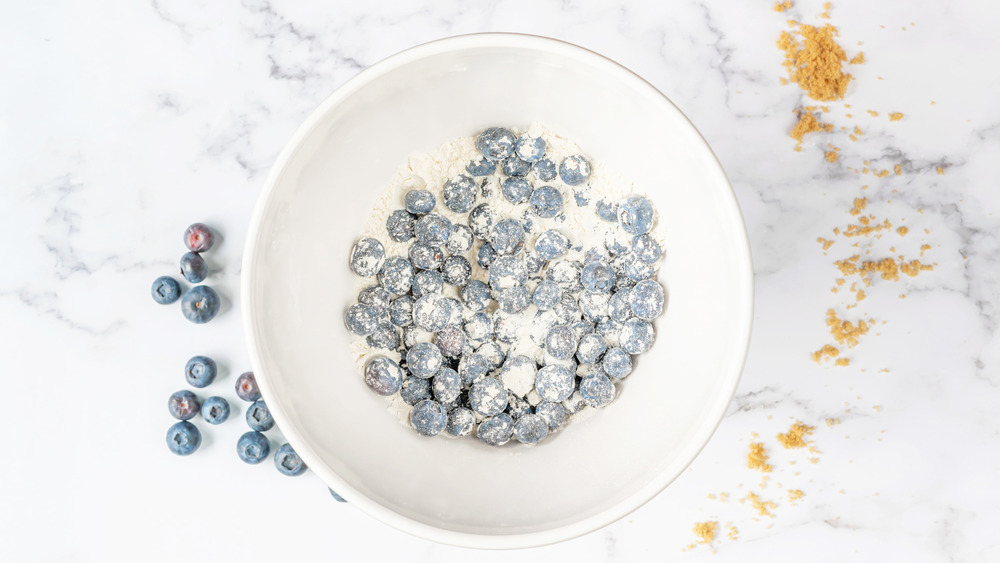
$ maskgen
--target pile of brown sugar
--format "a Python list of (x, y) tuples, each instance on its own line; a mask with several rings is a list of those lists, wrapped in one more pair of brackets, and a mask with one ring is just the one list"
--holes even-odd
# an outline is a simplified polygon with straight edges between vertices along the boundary
[(783, 31), (778, 41), (779, 48), (784, 51), (785, 57), (783, 64), (789, 75), (788, 80), (799, 85), (811, 99), (821, 101), (839, 100), (843, 98), (852, 75), (843, 71), (843, 66), (848, 60), (843, 48), (836, 42), (837, 28), (829, 24), (819, 27), (796, 22), (793, 32)]

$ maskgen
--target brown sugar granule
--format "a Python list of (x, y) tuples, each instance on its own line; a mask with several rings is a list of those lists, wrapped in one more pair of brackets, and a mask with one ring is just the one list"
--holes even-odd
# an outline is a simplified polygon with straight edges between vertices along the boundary
[(900, 164), (896, 164), (894, 168), (894, 171), (896, 175), (901, 175), (902, 173), (902, 165)]
[(812, 358), (814, 362), (819, 363), (824, 358), (828, 358), (826, 359), (837, 357), (839, 354), (839, 350), (835, 347), (831, 345), (827, 344), (820, 349), (812, 353)]
[(799, 85), (811, 99), (822, 101), (842, 100), (852, 76), (844, 72), (842, 67), (847, 58), (841, 46), (836, 42), (837, 28), (829, 24), (819, 27), (798, 23), (798, 28), (793, 32), (783, 31), (777, 43), (779, 48), (785, 53), (785, 60), (782, 65), (787, 69), (790, 81)]
[(752, 505), (761, 516), (768, 516), (773, 518), (774, 514), (770, 511), (777, 507), (776, 503), (772, 501), (763, 501), (755, 492), (750, 492), (745, 498), (745, 500), (749, 500)]
[(830, 329), (831, 334), (838, 343), (852, 348), (858, 344), (859, 337), (865, 335), (871, 327), (871, 323), (864, 320), (859, 320), (856, 325), (850, 321), (839, 319), (833, 309), (827, 310), (827, 324)]
[(790, 428), (788, 432), (784, 434), (780, 433), (776, 436), (779, 441), (786, 449), (801, 448), (805, 447), (807, 444), (804, 438), (814, 432), (815, 428), (805, 424), (800, 421), (796, 421)]
[(829, 151), (825, 153), (825, 159), (829, 162), (833, 163), (837, 161), (838, 157), (838, 154), (836, 150), (832, 151)]
[(737, 528), (731, 523), (727, 523), (727, 535), (730, 540), (735, 540), (739, 539), (739, 533)]
[(866, 298), (866, 294), (864, 290), (862, 289), (857, 291), (856, 295), (856, 299), (857, 301), (861, 301), (865, 299)]
[(887, 177), (890, 173), (889, 169), (884, 169), (882, 170), (876, 174), (877, 177), (882, 178)]
[(933, 265), (927, 264), (923, 264), (917, 260), (912, 260), (909, 262), (901, 262), (898, 269), (910, 277), (914, 277), (918, 275), (920, 271), (929, 271), (934, 269)]
[(897, 228), (897, 233), (901, 236), (905, 236), (908, 232), (908, 228), (904, 226), (900, 226), (902, 227)]
[(923, 244), (920, 248), (920, 255), (923, 256), (925, 251), (928, 250), (932, 248), (929, 244)]
[(860, 225), (848, 225), (843, 233), (845, 237), (867, 236), (880, 231), (890, 229), (892, 226), (889, 220), (885, 219), (882, 223), (871, 224), (871, 217), (863, 217), (859, 219)]
[(939, 166), (939, 167), (936, 168), (936, 171), (938, 175), (944, 175), (944, 168)]
[(824, 237), (818, 237), (817, 242), (821, 243), (824, 251), (828, 250), (834, 243), (835, 241), (823, 238)]
[(837, 366), (841, 367), (845, 367), (849, 365), (851, 361), (847, 358), (839, 358), (833, 363)]
[(900, 112), (891, 112), (888, 114), (890, 121), (896, 121), (901, 120), (904, 116), (904, 114)]
[(747, 467), (751, 469), (756, 469), (762, 472), (767, 473), (771, 472), (773, 468), (767, 462), (769, 458), (762, 443), (751, 443), (747, 458)]
[(867, 111), (871, 116), (876, 117), (879, 115), (879, 112), (872, 110), (867, 110)]
[(865, 56), (863, 51), (860, 51), (857, 55), (850, 59), (849, 64), (863, 64), (865, 61)]
[(821, 131), (830, 132), (834, 129), (832, 124), (825, 124), (819, 121), (811, 110), (803, 107), (796, 111), (799, 120), (795, 125), (789, 135), (797, 141), (797, 150), (800, 150), (800, 146), (804, 136), (809, 133)]
[(855, 198), (853, 202), (853, 206), (849, 213), (855, 216), (859, 215), (864, 210), (867, 205), (867, 198)]
[(790, 501), (798, 500), (802, 498), (806, 495), (802, 490), (798, 489), (790, 489), (788, 492)]
[(718, 521), (706, 521), (708, 522), (695, 523), (693, 530), (698, 542), (704, 544), (710, 544), (715, 540), (715, 536), (718, 530)]
[(784, 12), (792, 7), (792, 3), (790, 0), (786, 0), (783, 2), (776, 2), (772, 9), (776, 12)]
[(825, 421), (828, 427), (832, 427), (840, 424), (840, 420), (836, 418), (827, 418), (826, 421)]
[(824, 5), (824, 12), (820, 14), (820, 17), (825, 19), (829, 19), (830, 17), (829, 12), (831, 8), (831, 6), (830, 2), (826, 2)]

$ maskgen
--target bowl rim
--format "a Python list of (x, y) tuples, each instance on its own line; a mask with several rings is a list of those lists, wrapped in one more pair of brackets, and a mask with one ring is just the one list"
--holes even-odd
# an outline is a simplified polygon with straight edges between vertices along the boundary
[[(598, 53), (566, 41), (542, 36), (518, 33), (488, 32), (452, 36), (423, 43), (396, 53), (364, 69), (337, 88), (310, 113), (289, 139), (273, 164), (261, 190), (248, 227), (241, 270), (241, 304), (243, 325), (251, 367), (274, 419), (285, 437), (314, 473), (328, 486), (353, 505), (381, 522), (417, 537), (460, 547), (484, 549), (513, 549), (543, 546), (579, 537), (619, 520), (651, 500), (685, 471), (698, 456), (714, 434), (735, 394), (747, 358), (753, 321), (754, 281), (750, 244), (742, 214), (731, 185), (717, 157), (696, 127), (670, 99), (642, 77), (620, 64)], [(635, 87), (663, 100), (666, 110), (676, 113), (691, 129), (701, 142), (700, 149), (712, 157), (718, 181), (729, 187), (728, 193), (723, 190), (725, 205), (742, 228), (735, 231), (742, 248), (738, 270), (745, 272), (745, 282), (737, 289), (745, 309), (734, 315), (741, 320), (740, 358), (727, 378), (729, 393), (720, 395), (706, 410), (716, 422), (706, 426), (682, 453), (688, 460), (675, 475), (661, 474), (634, 493), (609, 509), (579, 521), (539, 532), (504, 535), (475, 534), (442, 529), (403, 516), (373, 501), (349, 485), (320, 461), (320, 457), (290, 424), (285, 424), (290, 418), (279, 403), (270, 399), (275, 396), (263, 365), (252, 301), (255, 265), (262, 221), (275, 191), (275, 186), (288, 164), (299, 151), (303, 141), (335, 106), (376, 79), (416, 60), (455, 50), (484, 47), (502, 47), (539, 50), (583, 61), (600, 68), (614, 78), (631, 83)]]

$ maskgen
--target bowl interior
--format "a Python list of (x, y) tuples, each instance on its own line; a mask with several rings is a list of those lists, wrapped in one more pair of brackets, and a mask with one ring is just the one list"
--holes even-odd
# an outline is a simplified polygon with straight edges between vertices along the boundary
[[(246, 326), (258, 379), (279, 426), (313, 471), (354, 504), (386, 522), (431, 539), (470, 546), (509, 547), (546, 543), (583, 533), (617, 519), (655, 495), (690, 463), (717, 426), (736, 386), (746, 353), (752, 306), (751, 270), (745, 231), (732, 191), (713, 154), (685, 117), (656, 90), (620, 66), (575, 46), (539, 38), (495, 34), (454, 38), (408, 50), (364, 72), (335, 93), (303, 125), (272, 171), (251, 230), (243, 275)], [(657, 335), (652, 351), (642, 355), (611, 406), (561, 431), (538, 447), (490, 448), (470, 439), (424, 438), (402, 426), (386, 410), (386, 401), (370, 392), (353, 366), (342, 316), (353, 297), (354, 278), (347, 266), (348, 254), (376, 199), (408, 155), (493, 125), (525, 126), (533, 120), (578, 143), (591, 156), (631, 180), (654, 202), (666, 234), (666, 257), (659, 276), (668, 293), (667, 311), (655, 324)]]

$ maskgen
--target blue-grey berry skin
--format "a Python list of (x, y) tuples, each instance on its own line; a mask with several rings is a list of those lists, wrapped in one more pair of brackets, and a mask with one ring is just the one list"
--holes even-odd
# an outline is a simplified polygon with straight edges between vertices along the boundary
[(477, 413), (483, 416), (494, 416), (502, 413), (508, 404), (508, 394), (502, 383), (498, 379), (491, 377), (484, 377), (477, 380), (471, 387), (469, 392), (470, 406)]
[(536, 375), (535, 388), (542, 399), (553, 402), (560, 402), (568, 398), (575, 391), (575, 375), (572, 371), (565, 367), (560, 365), (548, 365), (541, 368)]
[(506, 357), (502, 348), (495, 342), (486, 342), (478, 347), (475, 352), (478, 354), (483, 355), (490, 363), (490, 370), (500, 369)]
[(187, 320), (196, 324), (203, 324), (209, 322), (218, 314), (221, 304), (221, 299), (214, 289), (205, 285), (201, 285), (190, 288), (184, 295), (181, 300), (181, 307), (182, 313)]
[(245, 415), (246, 421), (250, 428), (259, 432), (263, 432), (271, 429), (274, 425), (274, 421), (267, 406), (263, 400), (257, 399), (247, 410)]
[(405, 210), (395, 210), (387, 217), (386, 224), (387, 235), (393, 240), (397, 242), (405, 242), (414, 237), (414, 226), (418, 217)]
[(545, 420), (550, 431), (556, 430), (564, 424), (566, 417), (566, 408), (560, 403), (547, 401), (543, 401), (535, 407), (535, 414)]
[(639, 259), (632, 251), (617, 257), (611, 265), (615, 271), (617, 280), (627, 280), (630, 286), (636, 282), (652, 278), (655, 273), (654, 266)]
[(661, 314), (665, 303), (665, 297), (663, 289), (655, 280), (644, 280), (639, 282), (631, 289), (629, 298), (632, 310), (636, 317), (647, 320), (652, 320)]
[(441, 433), (447, 425), (448, 418), (446, 410), (439, 402), (432, 400), (424, 400), (417, 403), (410, 412), (409, 420), (411, 425), (416, 432), (425, 436), (435, 436)]
[(568, 293), (564, 290), (562, 298), (558, 304), (552, 309), (556, 316), (561, 322), (571, 325), (582, 319), (582, 314), (579, 308), (579, 304), (572, 294)]
[(386, 260), (381, 271), (378, 276), (379, 284), (391, 294), (396, 295), (403, 295), (410, 291), (414, 274), (414, 269), (412, 265), (406, 258), (397, 257), (393, 257)]
[(632, 250), (638, 259), (645, 263), (652, 264), (659, 260), (662, 254), (662, 250), (658, 242), (648, 233), (635, 237), (632, 242)]
[(576, 293), (583, 289), (580, 277), (583, 265), (578, 262), (572, 261), (558, 261), (550, 265), (546, 273), (546, 278), (560, 285), (565, 292)]
[(345, 315), (345, 323), (347, 327), (351, 332), (360, 336), (365, 336), (375, 331), (378, 326), (378, 317), (376, 309), (373, 306), (357, 303), (350, 306)]
[(237, 379), (235, 386), (235, 390), (237, 395), (240, 399), (251, 403), (259, 399), (261, 395), (253, 372), (243, 372)]
[(590, 203), (590, 199), (586, 196), (590, 194), (587, 188), (582, 189), (574, 189), (573, 192), (574, 199), (578, 207), (587, 207)]
[(570, 246), (570, 240), (566, 235), (554, 230), (548, 230), (541, 233), (536, 240), (535, 245), (535, 249), (541, 259), (549, 261), (554, 260), (564, 255), (568, 250)]
[(613, 321), (624, 322), (632, 318), (633, 314), (631, 303), (631, 290), (625, 290), (614, 293), (610, 298), (608, 302), (608, 314)]
[(489, 205), (484, 203), (477, 206), (470, 211), (468, 219), (468, 225), (476, 239), (488, 241), (493, 224), (496, 219), (496, 213)]
[(475, 238), (470, 227), (460, 224), (453, 224), (451, 234), (446, 244), (446, 248), (452, 255), (459, 255), (468, 252), (471, 248)]
[(190, 283), (194, 284), (202, 282), (207, 276), (208, 270), (207, 265), (203, 258), (198, 254), (194, 252), (187, 252), (181, 257), (180, 264), (180, 271), (183, 277)]
[(581, 282), (586, 291), (601, 292), (609, 293), (614, 285), (615, 278), (614, 273), (608, 265), (601, 261), (589, 262), (584, 266), (581, 272)]
[(606, 231), (604, 239), (605, 247), (612, 256), (618, 256), (627, 253), (631, 248), (630, 236), (621, 228), (615, 227)]
[(382, 268), (385, 261), (385, 252), (384, 247), (381, 242), (373, 238), (365, 238), (358, 241), (352, 249), (350, 256), (350, 268), (357, 275), (363, 277), (372, 277), (378, 274)]
[(229, 403), (225, 398), (217, 396), (213, 396), (206, 399), (203, 403), (201, 409), (202, 418), (210, 424), (217, 425), (226, 421), (230, 415), (231, 409)]
[(515, 154), (521, 159), (530, 163), (538, 162), (545, 154), (546, 148), (546, 141), (541, 137), (532, 137), (526, 134), (522, 134), (516, 141), (515, 150)]
[(444, 285), (444, 279), (442, 273), (436, 270), (422, 270), (415, 275), (412, 283), (411, 290), (414, 297), (418, 298), (431, 293), (441, 293)]
[(342, 503), (346, 503), (346, 500), (337, 493), (332, 489), (328, 488), (329, 491), (332, 497), (338, 502)]
[(418, 242), (410, 246), (408, 250), (408, 258), (413, 267), (417, 269), (428, 270), (439, 269), (444, 259), (444, 255), (440, 247)]
[(488, 176), (494, 173), (496, 169), (496, 162), (487, 158), (483, 155), (472, 160), (466, 167), (466, 171), (471, 175), (477, 177)]
[(424, 190), (409, 190), (404, 197), (404, 206), (407, 212), (416, 215), (425, 215), (431, 212), (434, 208), (436, 204), (436, 200), (434, 196), (430, 191)]
[(623, 323), (615, 320), (607, 316), (596, 324), (596, 332), (605, 337), (611, 339), (617, 338), (620, 333)]
[(179, 283), (173, 278), (169, 276), (161, 276), (154, 281), (151, 288), (151, 294), (154, 300), (160, 304), (170, 304), (177, 301), (181, 296), (181, 289)]
[(618, 215), (619, 222), (624, 230), (632, 235), (641, 235), (650, 231), (653, 227), (654, 213), (654, 209), (651, 203), (645, 197), (633, 195), (628, 198), (619, 204)]
[(217, 365), (215, 361), (208, 357), (199, 355), (189, 359), (185, 367), (185, 378), (189, 385), (196, 388), (203, 388), (212, 383), (217, 375)]
[(431, 332), (436, 332), (447, 326), (451, 312), (450, 306), (443, 295), (436, 293), (431, 293), (422, 296), (415, 302), (413, 310), (413, 316), (415, 324), (419, 327)]
[(546, 352), (553, 357), (557, 359), (564, 360), (572, 358), (576, 351), (577, 345), (577, 337), (575, 332), (569, 326), (563, 325), (557, 325), (549, 330), (544, 342)]
[(416, 377), (426, 379), (432, 378), (443, 365), (443, 356), (437, 346), (432, 343), (426, 342), (421, 342), (410, 348), (406, 355), (407, 366), (411, 374)]
[(200, 412), (201, 404), (198, 398), (193, 392), (186, 390), (182, 390), (171, 394), (168, 400), (168, 411), (172, 417), (184, 421), (193, 418)]
[(479, 280), (470, 280), (461, 288), (460, 295), (463, 304), (473, 312), (479, 312), (485, 310), (490, 301), (489, 289), (485, 283)]
[(499, 309), (504, 312), (512, 314), (520, 312), (527, 308), (530, 302), (530, 296), (528, 290), (523, 286), (517, 286), (509, 288), (502, 289), (497, 298)]
[(550, 158), (543, 158), (533, 163), (532, 168), (532, 172), (537, 179), (544, 182), (551, 181), (557, 177), (557, 166)]
[(448, 421), (445, 430), (450, 436), (459, 437), (470, 435), (475, 426), (475, 414), (469, 409), (459, 407), (452, 410), (448, 415)]
[(536, 252), (528, 251), (526, 249), (524, 257), (525, 266), (529, 274), (537, 274), (541, 269), (545, 262)]
[(403, 370), (396, 362), (387, 357), (379, 356), (370, 359), (365, 365), (364, 370), (364, 380), (367, 386), (374, 392), (383, 396), (387, 396), (392, 395), (400, 390), (403, 384)]
[(433, 377), (431, 387), (434, 399), (443, 404), (455, 401), (460, 395), (462, 385), (460, 376), (456, 371), (450, 368), (444, 367), (439, 370)]
[(474, 207), (479, 189), (476, 183), (471, 177), (464, 175), (459, 175), (445, 182), (443, 192), (444, 204), (449, 209), (457, 213), (467, 213)]
[(400, 395), (404, 402), (411, 406), (423, 400), (432, 399), (431, 384), (430, 379), (424, 379), (413, 377), (406, 377), (403, 382), (400, 391)]
[(191, 423), (186, 421), (182, 421), (176, 423), (169, 428), (166, 437), (166, 442), (170, 451), (176, 455), (185, 456), (189, 455), (196, 451), (200, 445), (201, 441), (201, 434), (197, 427)]
[(527, 280), (527, 269), (522, 259), (514, 256), (502, 256), (495, 259), (489, 268), (489, 285), (495, 290), (500, 290), (524, 284)]
[(377, 286), (371, 286), (364, 289), (359, 293), (358, 302), (373, 307), (376, 311), (378, 318), (383, 319), (387, 316), (389, 306), (391, 299), (391, 295), (384, 288)]
[(477, 430), (477, 437), (483, 442), (489, 445), (499, 447), (507, 443), (510, 439), (513, 432), (514, 422), (511, 416), (505, 413), (500, 413), (481, 422)]
[(543, 440), (548, 435), (549, 429), (546, 419), (536, 414), (527, 414), (522, 416), (514, 423), (513, 434), (515, 439), (522, 444), (535, 444)]
[(488, 269), (499, 255), (493, 247), (491, 243), (487, 242), (482, 244), (477, 252), (477, 264), (483, 269)]
[(551, 309), (559, 303), (562, 297), (562, 289), (554, 282), (547, 280), (543, 280), (536, 287), (532, 296), (532, 301), (537, 308), (542, 311), (546, 311)]
[(481, 311), (476, 313), (464, 321), (463, 325), (463, 329), (468, 340), (479, 342), (484, 341), (490, 337), (492, 333), (492, 326), (489, 317)]
[(615, 380), (619, 380), (625, 378), (631, 373), (633, 365), (630, 354), (621, 347), (614, 347), (607, 350), (602, 361), (602, 369), (609, 377)]
[(434, 344), (437, 345), (443, 356), (450, 358), (459, 358), (464, 351), (467, 343), (465, 331), (459, 326), (446, 326), (435, 334), (434, 339)]
[(611, 295), (603, 292), (585, 291), (580, 294), (578, 302), (581, 310), (585, 318), (592, 322), (599, 322), (608, 315), (608, 307)]
[(563, 197), (560, 191), (551, 186), (542, 186), (534, 189), (529, 199), (530, 207), (535, 214), (543, 218), (552, 218), (559, 214), (563, 208)]
[(508, 177), (503, 182), (501, 186), (501, 192), (506, 200), (515, 205), (524, 203), (528, 201), (533, 189), (530, 183), (522, 177)]
[(393, 325), (400, 327), (406, 327), (413, 324), (413, 319), (412, 312), (415, 299), (409, 295), (403, 295), (393, 300), (389, 305), (388, 313), (390, 321)]
[(590, 322), (585, 320), (579, 320), (571, 324), (571, 327), (579, 339), (586, 335), (590, 334), (595, 332), (595, 323)]
[(493, 334), (496, 341), (508, 344), (513, 344), (518, 340), (520, 323), (519, 322), (520, 316), (505, 312), (498, 308), (492, 315), (493, 329)]
[(400, 344), (400, 338), (398, 329), (389, 322), (384, 320), (380, 320), (377, 329), (370, 334), (366, 336), (366, 341), (369, 347), (377, 349), (394, 350), (398, 349)]
[(580, 392), (586, 404), (592, 407), (602, 407), (607, 405), (614, 399), (616, 392), (614, 385), (608, 377), (602, 374), (596, 373), (583, 378), (580, 383)]
[(529, 173), (532, 167), (531, 163), (522, 159), (515, 154), (514, 154), (503, 160), (502, 165), (501, 165), (503, 173), (509, 177), (524, 177)]
[(240, 459), (246, 463), (256, 465), (267, 459), (270, 453), (270, 443), (265, 435), (257, 431), (249, 431), (244, 434), (238, 439), (237, 446), (237, 453)]
[(465, 285), (469, 280), (471, 276), (472, 270), (470, 262), (464, 256), (450, 256), (443, 261), (442, 270), (443, 281), (450, 285), (460, 287)]
[(496, 223), (491, 230), (490, 237), (490, 241), (493, 247), (499, 255), (511, 255), (516, 254), (523, 249), (525, 240), (525, 232), (523, 227), (520, 222), (515, 219), (505, 219)]
[(634, 318), (625, 322), (619, 336), (620, 344), (623, 349), (631, 354), (639, 354), (647, 351), (651, 346), (655, 336), (655, 332), (651, 323), (641, 318)]
[(576, 357), (581, 364), (593, 364), (599, 361), (608, 348), (604, 337), (595, 333), (591, 333), (583, 336), (580, 340), (577, 348)]
[(462, 357), (459, 363), (458, 372), (463, 385), (470, 386), (478, 379), (487, 375), (491, 369), (490, 361), (483, 355), (476, 353), (465, 353)]
[(450, 235), (452, 227), (451, 221), (439, 214), (435, 213), (430, 213), (419, 218), (414, 227), (414, 232), (417, 240), (426, 244), (437, 247), (443, 247), (446, 243)]
[(610, 254), (606, 252), (606, 249), (600, 248), (592, 248), (586, 252), (585, 256), (583, 261), (584, 265), (596, 261), (603, 261), (607, 262), (610, 258)]
[(581, 155), (572, 155), (563, 159), (559, 166), (559, 175), (563, 182), (571, 186), (575, 186), (584, 183), (589, 179), (591, 172), (591, 167), (589, 161)]
[(618, 204), (604, 199), (597, 201), (595, 209), (598, 216), (605, 221), (614, 222), (618, 222)]
[(301, 458), (287, 442), (277, 449), (274, 458), (274, 462), (277, 470), (284, 475), (289, 476), (297, 476), (303, 474), (308, 468)]
[(505, 159), (514, 152), (516, 137), (512, 132), (507, 129), (498, 127), (493, 127), (485, 130), (476, 137), (476, 148), (482, 155), (491, 160), (498, 161)]

